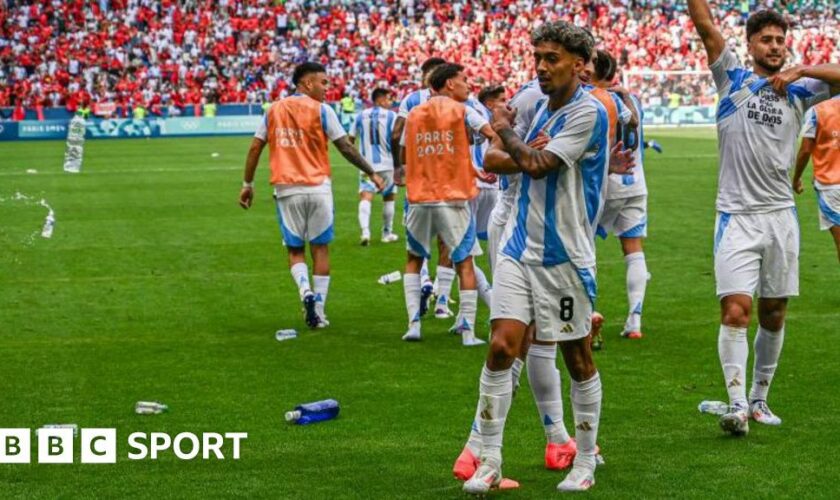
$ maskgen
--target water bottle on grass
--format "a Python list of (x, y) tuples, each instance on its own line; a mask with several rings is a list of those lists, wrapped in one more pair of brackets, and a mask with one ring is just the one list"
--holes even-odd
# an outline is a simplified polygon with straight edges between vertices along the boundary
[(285, 417), (286, 421), (300, 425), (304, 425), (329, 420), (337, 417), (339, 413), (339, 403), (331, 398), (326, 400), (303, 404), (296, 406), (293, 411), (286, 412)]

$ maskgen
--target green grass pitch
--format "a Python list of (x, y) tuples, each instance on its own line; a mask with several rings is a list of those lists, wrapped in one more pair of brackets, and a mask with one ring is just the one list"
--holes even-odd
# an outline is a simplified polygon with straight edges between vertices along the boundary
[[(462, 498), (460, 484), (451, 477), (451, 465), (464, 443), (475, 408), (478, 378), (486, 348), (461, 348), (459, 339), (448, 334), (449, 321), (426, 320), (422, 343), (401, 342), (406, 324), (402, 285), (378, 286), (377, 276), (403, 268), (405, 244), (358, 246), (356, 170), (333, 154), (336, 237), (331, 249), (332, 281), (327, 307), (331, 325), (326, 331), (306, 330), (275, 220), (264, 157), (258, 174), (255, 206), (246, 213), (236, 204), (249, 137), (94, 141), (87, 144), (82, 175), (62, 173), (62, 142), (3, 143), (0, 160), (0, 335), (0, 427), (36, 428), (51, 422), (118, 429), (118, 464), (81, 465), (59, 465), (0, 465), (0, 497), (36, 498), (81, 497)], [(648, 131), (663, 144), (666, 154), (647, 153), (650, 219), (646, 252), (651, 278), (646, 296), (643, 341), (624, 341), (618, 337), (626, 311), (625, 266), (615, 238), (598, 243), (599, 310), (606, 316), (606, 350), (595, 355), (605, 386), (599, 441), (606, 461), (588, 498), (837, 497), (840, 471), (832, 459), (840, 448), (840, 404), (834, 391), (840, 372), (838, 267), (830, 236), (817, 230), (816, 204), (812, 191), (799, 197), (802, 230), (801, 297), (792, 301), (785, 347), (771, 394), (771, 406), (785, 421), (780, 429), (757, 426), (745, 440), (722, 436), (715, 419), (696, 412), (701, 399), (725, 399), (716, 348), (718, 308), (714, 293), (712, 251), (717, 167), (713, 130)], [(548, 498), (564, 474), (543, 469), (544, 436), (526, 381), (510, 412), (505, 437), (505, 475), (521, 481), (521, 490), (502, 494), (507, 498)], [(177, 461), (170, 451), (157, 461), (128, 461), (126, 437), (133, 432), (248, 432), (240, 461)], [(296, 404), (331, 397), (342, 403), (340, 419), (307, 427), (286, 425), (282, 414)], [(46, 209), (10, 199), (17, 192), (48, 200), (57, 218), (53, 239), (31, 238), (43, 222)], [(171, 405), (170, 414), (146, 417), (133, 414), (134, 401), (156, 399)], [(279, 328), (298, 328), (299, 339), (278, 343), (272, 336)], [(381, 202), (376, 201), (371, 221), (374, 234), (380, 229)], [(487, 309), (479, 306), (480, 336), (487, 337)], [(568, 397), (568, 378), (564, 371), (564, 399)]]

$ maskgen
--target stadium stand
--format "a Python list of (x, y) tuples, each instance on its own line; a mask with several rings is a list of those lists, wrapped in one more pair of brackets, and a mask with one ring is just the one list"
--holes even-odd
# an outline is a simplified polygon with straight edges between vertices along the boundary
[[(564, 19), (589, 28), (625, 69), (666, 70), (706, 70), (706, 62), (682, 1), (652, 0), (596, 0), (573, 2), (514, 0), (465, 1), (407, 0), (376, 2), (325, 0), (250, 1), (240, 0), (168, 0), (30, 1), (0, 0), (0, 108), (3, 119), (43, 119), (50, 108), (60, 108), (65, 116), (82, 108), (98, 116), (151, 116), (196, 115), (213, 113), (217, 104), (240, 103), (262, 104), (288, 94), (290, 67), (304, 60), (318, 60), (327, 66), (334, 83), (327, 100), (335, 103), (345, 94), (363, 100), (376, 85), (389, 85), (400, 97), (415, 88), (419, 64), (432, 53), (467, 66), (474, 86), (503, 82), (513, 89), (533, 76), (528, 35), (534, 19)], [(768, 0), (761, 5), (786, 9), (798, 19), (790, 38), (794, 62), (814, 64), (840, 59), (838, 1), (804, 0), (781, 3)], [(741, 57), (746, 54), (743, 21), (756, 1), (717, 1), (713, 7), (726, 36)], [(689, 95), (714, 98), (709, 83), (676, 80), (640, 82), (639, 93), (656, 94), (663, 103)]]

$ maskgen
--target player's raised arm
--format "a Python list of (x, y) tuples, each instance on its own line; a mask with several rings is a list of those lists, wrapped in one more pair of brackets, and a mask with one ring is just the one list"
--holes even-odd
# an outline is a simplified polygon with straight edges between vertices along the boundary
[(243, 180), (243, 186), (240, 193), (239, 200), (239, 205), (244, 209), (250, 208), (253, 200), (253, 182), (261, 154), (267, 142), (257, 137), (254, 137), (248, 151), (246, 159)]
[(715, 24), (712, 15), (710, 7), (707, 0), (688, 0), (688, 6), (689, 14), (694, 24), (706, 50), (709, 65), (713, 64), (718, 58), (725, 48), (725, 41), (720, 31)]

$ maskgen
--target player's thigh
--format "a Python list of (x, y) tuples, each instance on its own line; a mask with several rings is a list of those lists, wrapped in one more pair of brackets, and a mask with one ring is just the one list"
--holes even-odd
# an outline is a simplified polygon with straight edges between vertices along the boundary
[(591, 326), (592, 304), (595, 292), (595, 279), (593, 270), (577, 270), (569, 263), (550, 267), (534, 266), (527, 266), (533, 291), (536, 328), (535, 338), (540, 341), (551, 342), (573, 341), (589, 335)]
[(515, 320), (527, 325), (533, 321), (534, 313), (532, 288), (527, 271), (523, 264), (509, 257), (503, 256), (498, 260), (494, 276), (494, 289), (491, 298), (491, 320), (500, 320), (504, 319)]
[(799, 266), (800, 234), (799, 225), (795, 209), (791, 208), (762, 215), (767, 233), (773, 236), (767, 240), (763, 253), (760, 284), (758, 292), (760, 297), (771, 298), (781, 298), (799, 295)]
[(615, 225), (621, 209), (624, 203), (624, 199), (608, 199), (605, 203), (599, 221), (598, 233), (600, 236), (605, 238), (610, 233), (615, 234)]
[(455, 263), (461, 262), (470, 256), (474, 256), (482, 254), (477, 243), (475, 224), (468, 204), (459, 205), (439, 206), (433, 207), (435, 216), (433, 220), (433, 230), (448, 249), (451, 260)]
[(721, 298), (736, 294), (752, 296), (757, 289), (760, 277), (763, 242), (763, 235), (760, 228), (756, 226), (754, 217), (750, 215), (743, 215), (719, 213), (716, 221), (714, 259), (717, 297)]
[(434, 237), (433, 228), (433, 216), (432, 207), (421, 205), (411, 205), (406, 208), (405, 216), (406, 238), (406, 249), (412, 254), (419, 257), (428, 258), (430, 257), (432, 245)]
[(306, 216), (307, 212), (306, 201), (306, 195), (299, 194), (275, 198), (275, 204), (279, 228), (285, 245), (290, 248), (304, 248), (306, 239)]
[(647, 196), (638, 196), (625, 199), (623, 204), (619, 210), (613, 226), (613, 230), (616, 235), (621, 238), (645, 238), (647, 235)]
[(306, 240), (313, 244), (320, 245), (327, 245), (334, 239), (334, 209), (332, 193), (306, 194), (306, 236)]

